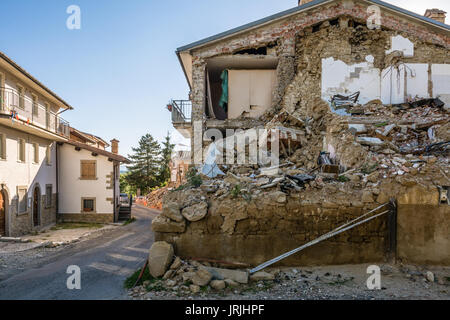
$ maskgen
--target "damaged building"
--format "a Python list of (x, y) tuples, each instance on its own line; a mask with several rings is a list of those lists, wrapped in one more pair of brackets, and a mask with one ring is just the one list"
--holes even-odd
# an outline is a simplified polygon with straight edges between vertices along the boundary
[(163, 213), (152, 223), (157, 239), (173, 243), (179, 256), (238, 261), (256, 265), (315, 239), (343, 224), (381, 206), (394, 203), (395, 214), (383, 216), (319, 244), (283, 261), (284, 265), (356, 263), (382, 261), (388, 257), (415, 263), (450, 264), (449, 213), (449, 167), (450, 45), (450, 26), (445, 24), (445, 11), (431, 8), (422, 16), (378, 0), (302, 0), (297, 7), (179, 48), (177, 53), (191, 91), (189, 100), (174, 100), (169, 104), (174, 127), (191, 140), (192, 164), (202, 164), (204, 148), (220, 137), (229, 138), (227, 130), (261, 128), (280, 131), (280, 166), (269, 168), (256, 164), (219, 166), (222, 176), (204, 176), (200, 187), (171, 192), (165, 197)]

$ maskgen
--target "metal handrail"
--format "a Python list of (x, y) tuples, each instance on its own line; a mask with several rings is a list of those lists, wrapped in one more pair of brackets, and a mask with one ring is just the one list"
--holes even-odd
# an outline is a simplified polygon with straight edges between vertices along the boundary
[(172, 108), (171, 113), (172, 111), (172, 121), (175, 123), (186, 123), (191, 122), (192, 114), (192, 102), (189, 100), (171, 100), (170, 104), (171, 104)]
[(67, 137), (70, 135), (69, 123), (58, 115), (59, 114), (53, 112), (38, 102), (31, 99), (23, 94), (20, 94), (17, 90), (10, 88), (0, 87), (0, 112), (9, 114), (16, 113), (23, 120), (27, 121), (36, 126), (51, 132)]

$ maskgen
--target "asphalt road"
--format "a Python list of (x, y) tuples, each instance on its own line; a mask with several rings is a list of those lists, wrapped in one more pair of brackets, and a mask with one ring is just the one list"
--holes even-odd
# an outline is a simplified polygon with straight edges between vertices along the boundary
[[(133, 206), (133, 215), (137, 221), (124, 227), (120, 227), (99, 237), (81, 242), (62, 251), (56, 256), (40, 265), (27, 268), (22, 272), (0, 282), (0, 300), (83, 300), (90, 299), (101, 300), (128, 299), (126, 291), (123, 287), (125, 279), (132, 274), (144, 264), (154, 238), (150, 228), (152, 219), (156, 216), (158, 212), (139, 206)], [(78, 266), (81, 271), (81, 290), (68, 290), (67, 285), (67, 280), (71, 275), (67, 273), (67, 268), (73, 265)]]

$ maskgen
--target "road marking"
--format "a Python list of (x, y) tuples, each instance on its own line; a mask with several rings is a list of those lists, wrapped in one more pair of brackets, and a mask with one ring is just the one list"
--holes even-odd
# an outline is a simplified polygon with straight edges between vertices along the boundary
[(110, 257), (120, 260), (122, 260), (130, 262), (140, 261), (141, 259), (141, 258), (130, 256), (123, 255), (119, 254), (109, 254)]

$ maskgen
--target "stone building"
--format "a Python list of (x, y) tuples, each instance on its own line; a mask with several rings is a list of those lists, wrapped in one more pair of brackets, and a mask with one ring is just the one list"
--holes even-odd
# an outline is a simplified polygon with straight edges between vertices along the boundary
[(202, 137), (207, 130), (212, 135), (228, 136), (226, 129), (248, 129), (262, 125), (266, 116), (283, 108), (294, 110), (299, 106), (311, 106), (322, 100), (329, 102), (333, 95), (360, 92), (360, 104), (378, 98), (384, 103), (401, 103), (416, 97), (428, 98), (439, 97), (448, 104), (450, 100), (450, 68), (448, 50), (450, 43), (449, 26), (445, 24), (445, 11), (431, 9), (423, 16), (378, 0), (318, 0), (312, 1), (302, 0), (297, 7), (178, 48), (177, 53), (190, 89), (190, 100), (172, 102), (173, 125), (186, 137), (191, 137), (193, 163), (200, 164), (202, 160), (200, 149), (211, 141), (212, 136)]
[[(378, 0), (302, 0), (297, 7), (179, 48), (177, 53), (190, 88), (190, 101), (173, 101), (171, 108), (174, 127), (191, 139), (193, 164), (203, 164), (202, 149), (212, 142), (236, 134), (232, 129), (271, 128), (272, 124), (293, 130), (299, 143), (291, 150), (286, 147), (282, 165), (270, 168), (262, 164), (220, 165), (226, 175), (205, 180), (200, 187), (171, 193), (165, 198), (163, 212), (152, 224), (157, 241), (166, 241), (174, 245), (177, 255), (184, 257), (199, 257), (224, 261), (236, 261), (257, 265), (318, 238), (354, 219), (395, 202), (390, 214), (323, 242), (283, 261), (285, 265), (332, 264), (381, 262), (393, 255), (402, 262), (450, 265), (449, 212), (448, 192), (450, 188), (448, 150), (449, 143), (450, 63), (450, 26), (445, 24), (442, 11), (430, 10), (423, 16)], [(346, 114), (331, 101), (336, 97), (348, 97), (354, 94), (358, 102), (348, 101), (347, 107), (359, 109)], [(334, 162), (335, 172), (325, 172), (320, 162), (322, 154), (328, 154)], [(437, 143), (448, 148), (434, 154), (424, 151)], [(397, 139), (389, 134), (404, 138), (398, 147), (391, 142)], [(414, 144), (425, 148), (418, 152), (409, 147)], [(425, 101), (423, 105), (413, 106), (417, 101)]]

